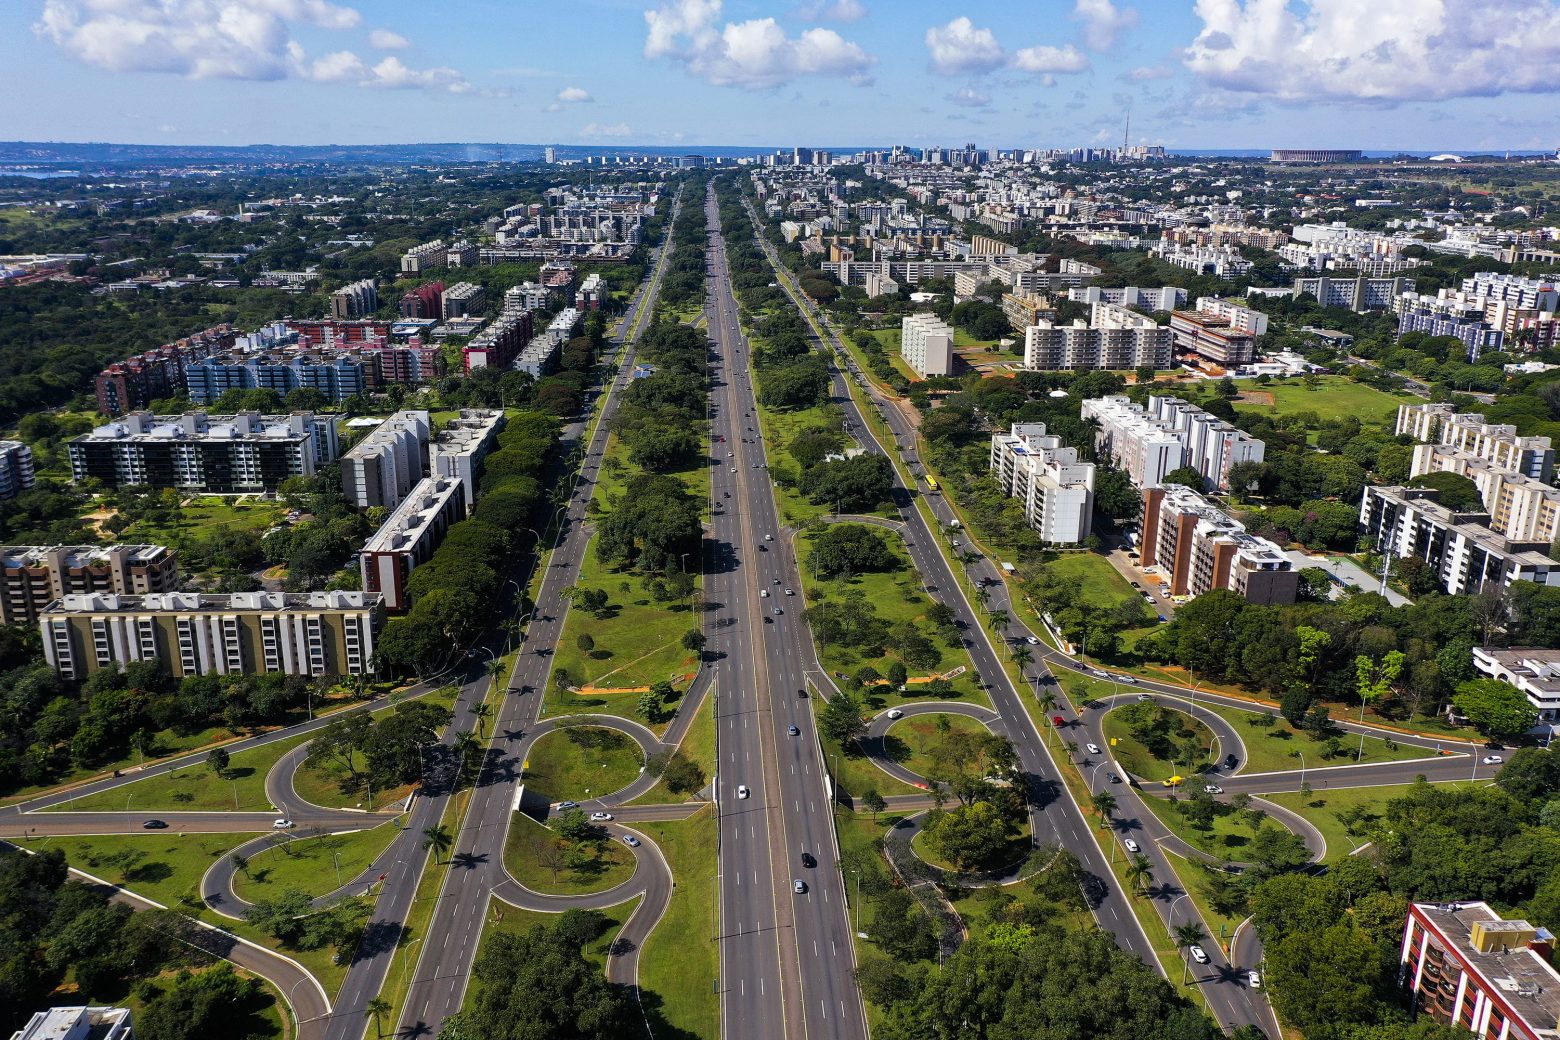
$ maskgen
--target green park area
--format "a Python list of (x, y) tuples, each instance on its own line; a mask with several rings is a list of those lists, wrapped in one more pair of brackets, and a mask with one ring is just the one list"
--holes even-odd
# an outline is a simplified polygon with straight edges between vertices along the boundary
[[(943, 837), (938, 815), (934, 810), (912, 840), (911, 847), (917, 856), (934, 867), (956, 873), (962, 870), (985, 871), (1001, 871), (1021, 863), (1033, 847), (1027, 820), (1007, 828), (1002, 840), (982, 843), (982, 855), (956, 858), (956, 850), (970, 847), (968, 843), (954, 843), (952, 839)], [(952, 814), (979, 817), (988, 807), (983, 802), (972, 806), (956, 806), (947, 811)]]
[(119, 535), (125, 541), (141, 543), (171, 544), (190, 537), (207, 537), (215, 533), (228, 531), (257, 536), (283, 519), (287, 511), (285, 504), (274, 501), (264, 501), (251, 497), (195, 497), (179, 500), (168, 509), (159, 511), (155, 520), (150, 517), (136, 520)]
[(571, 724), (541, 736), (531, 748), (523, 772), (528, 798), (550, 802), (603, 797), (624, 788), (637, 779), (645, 763), (639, 744), (620, 731), (584, 724)]
[(1399, 404), (1421, 400), (1410, 395), (1388, 393), (1338, 375), (1274, 380), (1262, 386), (1253, 380), (1240, 380), (1235, 383), (1244, 395), (1235, 402), (1236, 410), (1280, 416), (1312, 410), (1322, 417), (1356, 416), (1363, 422), (1382, 422), (1394, 416)]
[(283, 891), (298, 890), (315, 899), (334, 891), (371, 867), (380, 864), (379, 859), (400, 830), (397, 823), (387, 823), (368, 829), (351, 832), (302, 836), (257, 853), (246, 860), (234, 879), (234, 891), (245, 900), (255, 902), (274, 898)]
[(1362, 744), (1360, 736), (1333, 727), (1321, 732), (1293, 726), (1280, 716), (1240, 709), (1213, 702), (1199, 701), (1199, 705), (1217, 713), (1234, 727), (1246, 747), (1240, 771), (1244, 773), (1274, 772), (1300, 769), (1302, 756), (1305, 766), (1401, 761), (1434, 756), (1434, 751), (1420, 746), (1367, 735)]
[(300, 735), (231, 754), (225, 767), (219, 771), (208, 761), (197, 761), (174, 771), (156, 774), (136, 782), (53, 806), (48, 811), (82, 812), (87, 811), (269, 811), (273, 806), (265, 791), (265, 777), (281, 757), (308, 739), (308, 735)]
[[(1332, 861), (1346, 856), (1363, 845), (1373, 840), (1388, 803), (1409, 794), (1412, 785), (1315, 789), (1309, 793), (1289, 792), (1262, 795), (1262, 799), (1299, 813), (1322, 833), (1327, 844), (1326, 860)], [(1475, 786), (1465, 781), (1449, 785), (1436, 785), (1464, 788)]]
[(1227, 752), (1218, 746), (1214, 733), (1207, 725), (1187, 714), (1149, 701), (1136, 701), (1111, 709), (1103, 719), (1103, 732), (1109, 743), (1109, 755), (1133, 776), (1144, 781), (1163, 781), (1177, 775), (1191, 776)]
[(1186, 788), (1188, 796), (1173, 800), (1145, 794), (1141, 800), (1170, 831), (1194, 848), (1220, 860), (1252, 862), (1280, 856), (1286, 866), (1300, 866), (1307, 858), (1303, 841), (1271, 818), (1255, 803), (1245, 808), (1216, 800), (1202, 792), (1200, 787)]
[(706, 809), (685, 821), (639, 823), (636, 827), (658, 844), (676, 881), (666, 913), (645, 944), (638, 969), (645, 1011), (665, 1024), (665, 1035), (714, 1040), (719, 1036), (719, 996), (715, 989), (719, 976), (716, 825), (712, 810)]
[(938, 713), (909, 716), (894, 723), (883, 737), (884, 753), (891, 760), (922, 777), (927, 776), (933, 766), (933, 759), (937, 747), (948, 734), (955, 733), (985, 733), (985, 727), (975, 719), (957, 714)]
[(512, 816), (504, 848), (504, 865), (513, 878), (528, 889), (546, 894), (577, 895), (605, 891), (630, 879), (637, 869), (634, 854), (621, 841), (614, 839), (603, 829), (590, 827), (578, 837), (569, 837), (559, 828), (547, 828), (525, 813), (516, 811)]
[(698, 795), (715, 772), (716, 740), (714, 714), (719, 691), (712, 689), (705, 698), (676, 751), (662, 762), (653, 763), (662, 770), (657, 784), (634, 801), (643, 804), (658, 804), (689, 801)]
[[(553, 928), (562, 915), (516, 908), (496, 898), (491, 900), (479, 943), (478, 958), (490, 944), (492, 937), (499, 935), (521, 935), (534, 928)], [(612, 944), (620, 930), (637, 907), (639, 901), (637, 897), (615, 906), (586, 912), (599, 918), (599, 935), (582, 947), (582, 954), (586, 961), (603, 971)], [(474, 980), (473, 992), (483, 983)]]

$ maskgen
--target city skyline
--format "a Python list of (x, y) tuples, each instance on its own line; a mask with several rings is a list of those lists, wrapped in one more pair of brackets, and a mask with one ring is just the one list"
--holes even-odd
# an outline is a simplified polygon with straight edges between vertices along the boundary
[(1552, 0), (1502, 0), (1497, 9), (1464, 1), (1377, 4), (1366, 19), (1339, 0), (1213, 0), (1153, 5), (1112, 0), (1046, 0), (1021, 11), (996, 2), (883, 4), (882, 0), (595, 0), (536, 10), (483, 1), (435, 9), (394, 0), (369, 7), (307, 0), (29, 0), (14, 6), (3, 54), (30, 103), (10, 115), (6, 136), (26, 140), (118, 141), (151, 144), (336, 144), (491, 141), (597, 146), (776, 145), (792, 141), (827, 148), (896, 141), (916, 146), (973, 140), (992, 147), (1119, 146), (1131, 110), (1130, 142), (1193, 150), (1310, 147), (1423, 150), (1549, 149), (1556, 143), (1531, 95), (1549, 96), (1560, 9)]

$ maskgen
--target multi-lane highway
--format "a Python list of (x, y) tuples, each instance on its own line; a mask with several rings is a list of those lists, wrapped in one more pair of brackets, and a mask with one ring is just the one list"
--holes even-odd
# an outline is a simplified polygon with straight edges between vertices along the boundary
[[(491, 895), (507, 883), (502, 854), (527, 748), (535, 739), (553, 659), (552, 651), (561, 637), (569, 603), (563, 592), (576, 580), (591, 535), (585, 513), (620, 394), (631, 376), (633, 345), (650, 320), (669, 249), (663, 246), (655, 259), (651, 280), (633, 296), (613, 354), (603, 361), (614, 369), (577, 473), (571, 478), (566, 503), (560, 514), (558, 536), (540, 586), (504, 698), (494, 720), (492, 743), (485, 752), (481, 776), (472, 796), (452, 854), (452, 864), (436, 900), (430, 933), (420, 948), (398, 1031), (403, 1036), (436, 1036), (443, 1021), (461, 1008)], [(583, 416), (565, 427), (561, 452), (566, 455), (585, 440), (593, 408), (587, 403)], [(667, 226), (675, 222), (678, 206), (674, 207)]]
[(712, 518), (706, 544), (706, 628), (715, 665), (720, 843), (722, 1036), (750, 1038), (866, 1038), (865, 1012), (853, 977), (855, 962), (821, 751), (813, 724), (806, 670), (815, 657), (800, 598), (789, 593), (801, 587), (791, 544), (781, 530), (766, 464), (746, 342), (740, 329), (713, 192), (706, 201), (709, 224), (709, 324), (712, 347)]

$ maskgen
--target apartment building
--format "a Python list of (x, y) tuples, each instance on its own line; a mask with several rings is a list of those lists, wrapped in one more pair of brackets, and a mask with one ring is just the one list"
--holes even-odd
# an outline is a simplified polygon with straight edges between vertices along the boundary
[(429, 443), (429, 471), (431, 476), (458, 479), (463, 486), (464, 504), (468, 511), (474, 506), (478, 493), (483, 461), (495, 442), (505, 423), (505, 414), (501, 410), (463, 409)]
[(954, 363), (953, 341), (954, 335), (953, 328), (932, 313), (918, 313), (902, 318), (900, 352), (907, 364), (922, 377), (948, 376), (952, 374)]
[(1539, 717), (1533, 732), (1552, 738), (1560, 735), (1560, 650), (1544, 648), (1495, 648), (1475, 647), (1472, 652), (1473, 664), (1479, 674), (1511, 684), (1524, 694)]
[(1240, 330), (1230, 318), (1204, 312), (1200, 309), (1196, 311), (1175, 310), (1171, 314), (1169, 326), (1177, 353), (1184, 359), (1201, 367), (1219, 370), (1232, 370), (1244, 367), (1254, 360), (1256, 351), (1254, 334)]
[(415, 485), (378, 530), (364, 545), (360, 555), (362, 586), (365, 591), (383, 594), (386, 611), (402, 613), (410, 606), (406, 585), (412, 571), (433, 556), (451, 526), (466, 518), (466, 504), (462, 481), (451, 477), (425, 478)]
[(188, 362), (233, 347), (237, 335), (230, 325), (224, 324), (209, 328), (190, 336), (108, 365), (95, 379), (94, 388), (99, 413), (108, 416), (146, 407), (155, 400), (176, 396), (184, 390), (184, 367)]
[(269, 389), (284, 397), (295, 389), (315, 389), (333, 404), (367, 392), (379, 381), (374, 359), (358, 354), (321, 349), (313, 352), (290, 350), (252, 354), (231, 354), (213, 355), (190, 362), (185, 369), (186, 391), (195, 404), (208, 405), (214, 403), (228, 390)]
[(411, 275), (418, 275), (430, 270), (443, 269), (447, 264), (448, 247), (443, 240), (435, 240), (414, 247), (404, 253), (401, 259), (401, 273)]
[(1560, 308), (1560, 292), (1553, 278), (1534, 278), (1494, 272), (1479, 272), (1461, 281), (1460, 290), (1463, 294), (1503, 302), (1517, 308), (1552, 312)]
[(1187, 290), (1171, 286), (1156, 288), (1127, 287), (1121, 288), (1104, 288), (1095, 286), (1068, 289), (1068, 300), (1089, 304), (1104, 303), (1153, 311), (1172, 311), (1180, 307), (1187, 300)]
[(72, 439), (67, 446), (74, 482), (94, 477), (110, 488), (134, 484), (216, 494), (272, 492), (289, 476), (310, 476), (321, 466), (334, 462), (340, 452), (335, 416), (304, 412), (269, 416), (250, 411), (222, 417), (195, 410), (179, 416), (158, 416), (138, 411)]
[(1399, 276), (1374, 278), (1362, 276), (1353, 278), (1297, 277), (1292, 285), (1292, 296), (1308, 294), (1316, 298), (1322, 307), (1342, 307), (1360, 313), (1370, 310), (1390, 309), (1401, 294), (1414, 292), (1415, 284), (1412, 278)]
[(503, 308), (505, 312), (538, 310), (547, 306), (552, 295), (552, 289), (530, 281), (511, 287), (505, 291)]
[(11, 1040), (133, 1040), (132, 1015), (130, 1008), (76, 1006), (72, 1007), (55, 1007), (34, 1013), (26, 1024), (12, 1035)]
[(1231, 246), (1210, 247), (1206, 246), (1178, 246), (1162, 243), (1153, 250), (1164, 262), (1201, 274), (1206, 274), (1228, 279), (1238, 278), (1250, 273), (1253, 264), (1243, 257), (1238, 248)]
[(1171, 330), (1158, 325), (1152, 319), (1121, 306), (1101, 302), (1093, 304), (1089, 321), (1078, 320), (1066, 327), (1044, 321), (1025, 329), (1025, 367), (1032, 370), (1130, 370), (1144, 366), (1160, 369), (1170, 369), (1173, 359)]
[(599, 272), (590, 272), (576, 291), (574, 303), (575, 308), (581, 311), (599, 310), (609, 297), (609, 290), (604, 280)]
[(486, 367), (507, 369), (532, 338), (533, 316), (531, 311), (506, 310), (473, 338), (462, 350), (464, 372), (468, 376), (474, 369)]
[(443, 281), (432, 281), (419, 286), (404, 294), (399, 305), (399, 313), (403, 318), (416, 319), (439, 319), (442, 315), (442, 301), (445, 287)]
[(1136, 487), (1147, 488), (1161, 483), (1168, 473), (1184, 466), (1193, 466), (1204, 478), (1207, 487), (1227, 490), (1229, 470), (1236, 462), (1264, 460), (1265, 443), (1178, 397), (1151, 395), (1144, 406), (1117, 395), (1083, 401), (1080, 417), (1098, 423), (1097, 450), (1101, 457), (1108, 457), (1125, 470)]
[(377, 284), (374, 279), (368, 278), (346, 285), (332, 293), (330, 299), (330, 314), (333, 319), (355, 319), (374, 312), (379, 306)]
[(135, 661), (158, 661), (178, 680), (188, 675), (280, 673), (310, 676), (367, 675), (374, 671), (375, 642), (385, 614), (382, 595), (359, 591), (330, 591), (301, 594), (258, 592), (219, 595), (176, 592), (135, 596), (112, 594), (67, 595), (49, 604), (38, 616), (46, 661), (66, 678), (81, 679), (103, 668), (121, 667)]
[(442, 316), (445, 320), (479, 316), (483, 313), (486, 303), (486, 292), (482, 286), (469, 282), (458, 282), (445, 289), (442, 296)]
[(1513, 425), (1487, 423), (1481, 413), (1456, 413), (1456, 405), (1447, 403), (1404, 404), (1398, 408), (1395, 430), (1397, 436), (1409, 435), (1419, 442), (1437, 444), (1466, 454), (1512, 473), (1547, 482), (1555, 477), (1556, 453), (1548, 437), (1519, 437)]
[(169, 592), (178, 588), (178, 569), (174, 553), (164, 546), (143, 544), (118, 544), (110, 546), (0, 546), (0, 624), (32, 623), (47, 604), (67, 594), (114, 593), (129, 595)]
[(363, 509), (378, 506), (394, 510), (403, 499), (428, 473), (427, 453), (431, 437), (430, 414), (423, 410), (403, 410), (388, 418), (342, 456), (341, 463), (343, 493), (355, 508)]
[(1503, 588), (1519, 580), (1560, 587), (1560, 564), (1547, 555), (1548, 542), (1523, 542), (1502, 536), (1490, 527), (1492, 517), (1486, 512), (1457, 512), (1439, 503), (1436, 489), (1366, 486), (1361, 504), (1360, 523), (1371, 550), (1400, 559), (1414, 557), (1430, 566), (1443, 590), (1450, 594), (1476, 593), (1488, 583)]
[(1393, 308), (1399, 319), (1398, 338), (1413, 331), (1430, 336), (1449, 336), (1458, 339), (1466, 346), (1469, 362), (1475, 362), (1484, 351), (1501, 351), (1504, 341), (1504, 333), (1487, 322), (1483, 300), (1442, 289), (1435, 296), (1410, 292), (1401, 294), (1394, 302)]
[(1164, 570), (1171, 596), (1196, 596), (1219, 588), (1233, 591), (1254, 604), (1290, 604), (1296, 600), (1299, 574), (1280, 546), (1251, 534), (1238, 522), (1191, 489), (1173, 483), (1144, 489), (1140, 566)]
[(36, 481), (36, 473), (34, 457), (30, 447), (20, 441), (0, 440), (0, 500), (10, 499), (33, 487)]
[(1006, 494), (1021, 501), (1026, 521), (1048, 544), (1076, 544), (1087, 538), (1091, 530), (1095, 474), (1094, 464), (1079, 461), (1077, 449), (1063, 445), (1059, 437), (1047, 434), (1044, 423), (1015, 424), (1008, 433), (993, 433), (989, 464), (993, 475)]
[(1484, 902), (1410, 903), (1400, 951), (1399, 984), (1411, 994), (1411, 1013), (1425, 1013), (1439, 1022), (1466, 1030), (1480, 1040), (1554, 1040), (1560, 1015), (1560, 975), (1551, 964), (1554, 935), (1523, 920), (1505, 920)]
[(467, 240), (460, 240), (450, 245), (446, 251), (446, 264), (450, 267), (475, 266), (478, 259), (478, 250), (476, 246)]

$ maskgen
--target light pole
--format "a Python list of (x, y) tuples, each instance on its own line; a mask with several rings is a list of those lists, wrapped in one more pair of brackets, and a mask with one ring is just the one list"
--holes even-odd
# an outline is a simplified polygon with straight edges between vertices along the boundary
[(1189, 893), (1183, 893), (1175, 898), (1172, 902), (1168, 914), (1168, 927), (1172, 932), (1175, 927), (1175, 918), (1176, 908), (1181, 900), (1189, 898)]
[(1301, 763), (1300, 784), (1302, 788), (1305, 786), (1305, 776), (1306, 766), (1303, 751), (1297, 748), (1294, 754), (1298, 755)]

